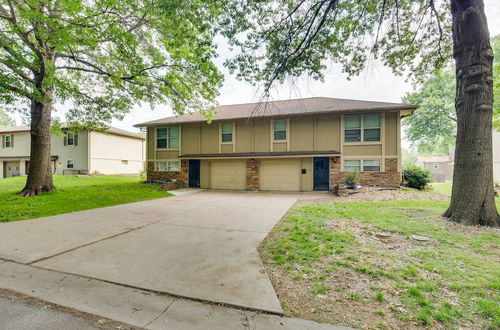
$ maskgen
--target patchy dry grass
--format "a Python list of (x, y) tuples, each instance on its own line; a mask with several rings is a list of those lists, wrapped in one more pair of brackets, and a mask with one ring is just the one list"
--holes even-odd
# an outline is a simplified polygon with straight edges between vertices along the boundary
[[(484, 328), (491, 329), (500, 328), (500, 231), (493, 229), (461, 226), (444, 220), (439, 216), (447, 206), (447, 201), (401, 200), (401, 201), (325, 203), (295, 207), (280, 223), (262, 244), (260, 252), (287, 315), (358, 328)], [(375, 234), (381, 232), (390, 233), (390, 239), (380, 239)], [(427, 236), (429, 241), (416, 241), (412, 235)]]

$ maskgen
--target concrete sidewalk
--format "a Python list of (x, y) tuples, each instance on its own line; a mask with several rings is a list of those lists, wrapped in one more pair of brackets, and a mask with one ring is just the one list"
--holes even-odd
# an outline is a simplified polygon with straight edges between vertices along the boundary
[(257, 252), (257, 247), (261, 241), (300, 196), (298, 194), (228, 192), (202, 191), (197, 193), (85, 211), (32, 220), (0, 224), (0, 258), (38, 267), (147, 290), (231, 306), (281, 314), (281, 306)]
[[(327, 330), (346, 329), (304, 320), (294, 319), (214, 305), (191, 300), (177, 298), (169, 296), (86, 278), (11, 262), (4, 262), (0, 260), (0, 287), (5, 288), (55, 304), (125, 323), (134, 326), (147, 329), (187, 330), (238, 329), (244, 330), (253, 329)], [(3, 313), (0, 309), (0, 321)], [(43, 317), (38, 320), (43, 322)]]

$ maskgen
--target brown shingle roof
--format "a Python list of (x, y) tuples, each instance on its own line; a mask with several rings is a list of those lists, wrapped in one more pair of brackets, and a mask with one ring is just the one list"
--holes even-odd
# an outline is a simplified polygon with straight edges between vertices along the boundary
[[(106, 133), (134, 138), (145, 140), (145, 137), (142, 136), (135, 133), (124, 130), (114, 127), (109, 127), (106, 131)], [(30, 126), (12, 126), (10, 127), (6, 127), (0, 128), (0, 133), (6, 133), (25, 132), (29, 132), (30, 130)]]
[[(319, 97), (313, 97), (311, 98), (271, 101), (264, 103), (253, 103), (229, 105), (223, 105), (216, 107), (216, 112), (212, 120), (222, 120), (239, 119), (296, 115), (329, 113), (336, 112), (361, 111), (403, 110), (413, 110), (417, 108), (416, 105), (395, 103), (367, 101), (347, 99)], [(198, 112), (195, 112), (178, 116), (168, 117), (135, 125), (135, 127), (153, 126), (162, 124), (171, 123), (203, 122), (207, 120)]]

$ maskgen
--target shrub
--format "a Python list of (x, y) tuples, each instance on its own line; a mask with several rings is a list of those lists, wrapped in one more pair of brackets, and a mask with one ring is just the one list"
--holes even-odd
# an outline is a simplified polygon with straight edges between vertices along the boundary
[(349, 172), (346, 177), (345, 181), (346, 185), (351, 186), (357, 185), (360, 181), (360, 173), (358, 172)]
[(421, 190), (429, 183), (432, 181), (431, 172), (428, 170), (421, 168), (417, 166), (409, 166), (404, 169), (403, 174), (403, 178), (407, 185), (407, 186)]
[(139, 174), (139, 175), (143, 181), (146, 181), (147, 179), (147, 169), (144, 169), (140, 171)]

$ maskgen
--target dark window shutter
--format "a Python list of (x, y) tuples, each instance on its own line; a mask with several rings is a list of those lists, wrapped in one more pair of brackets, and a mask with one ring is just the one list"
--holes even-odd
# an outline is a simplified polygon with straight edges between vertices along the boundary
[(78, 134), (74, 134), (74, 146), (77, 146), (78, 144)]
[(11, 135), (11, 146), (9, 147), (14, 148), (14, 135)]
[(64, 137), (64, 146), (67, 146), (67, 134), (65, 134)]

